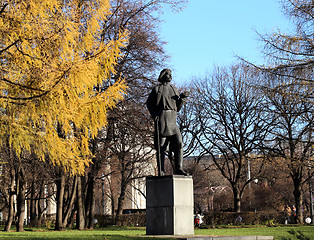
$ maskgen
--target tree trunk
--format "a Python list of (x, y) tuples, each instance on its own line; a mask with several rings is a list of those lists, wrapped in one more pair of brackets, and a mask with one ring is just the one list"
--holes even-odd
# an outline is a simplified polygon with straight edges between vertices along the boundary
[(29, 210), (30, 214), (30, 225), (31, 227), (35, 227), (37, 225), (36, 222), (37, 219), (36, 214), (36, 208), (35, 191), (35, 185), (34, 187), (35, 183), (33, 182), (32, 181), (31, 192), (31, 199), (29, 200), (30, 204)]
[(77, 207), (77, 201), (75, 201), (74, 206), (72, 210), (68, 221), (66, 227), (68, 228), (72, 228), (73, 225), (76, 219)]
[(25, 200), (26, 184), (22, 170), (19, 170), (17, 175), (17, 179), (18, 185), (17, 183), (18, 188), (17, 201), (17, 217), (16, 228), (17, 232), (22, 232), (24, 231), (23, 226), (24, 226), (25, 212)]
[[(91, 170), (88, 174), (88, 181), (87, 179), (88, 184), (88, 188), (87, 190), (85, 208), (86, 206), (86, 213), (85, 217), (87, 218), (86, 221), (86, 226), (89, 230), (94, 228), (95, 210), (95, 177), (100, 169), (100, 166), (98, 161), (94, 158), (92, 159), (93, 163), (91, 167)], [(98, 144), (96, 139), (91, 140), (91, 150), (93, 154), (96, 154), (97, 150), (97, 146)]]
[(85, 207), (86, 207), (86, 227), (89, 229), (93, 229), (94, 225), (95, 207), (95, 181), (93, 175), (90, 173), (89, 172), (88, 179), (88, 189), (86, 199), (87, 199)]
[(59, 178), (56, 182), (57, 191), (56, 196), (57, 204), (56, 215), (56, 219), (55, 230), (59, 230), (60, 231), (65, 229), (65, 227), (63, 224), (63, 203), (65, 187), (65, 177), (64, 173), (60, 173), (60, 180)]
[(293, 178), (294, 186), (294, 190), (293, 192), (295, 200), (296, 214), (296, 222), (300, 224), (303, 224), (303, 214), (302, 210), (303, 200), (302, 187), (302, 183), (300, 179), (298, 178)]
[(55, 189), (55, 183), (51, 183), (47, 185), (48, 198), (46, 202), (47, 204), (47, 212), (49, 217), (51, 217), (53, 204), (52, 195), (54, 195)]
[(8, 214), (8, 218), (5, 227), (5, 231), (9, 231), (11, 227), (13, 221), (14, 215), (14, 202), (15, 188), (14, 190), (15, 182), (15, 177), (14, 170), (11, 170), (10, 174), (11, 180), (9, 191), (9, 199)]
[(120, 215), (122, 214), (124, 200), (125, 200), (126, 189), (127, 185), (126, 183), (122, 181), (121, 186), (121, 190), (120, 195), (118, 199), (117, 207), (117, 211), (115, 219), (115, 223), (117, 223), (118, 220)]
[(37, 227), (41, 227), (42, 222), (41, 222), (43, 214), (46, 209), (45, 202), (45, 181), (42, 181), (40, 185), (40, 190), (38, 194), (39, 198), (37, 202)]
[(240, 191), (237, 186), (233, 186), (232, 188), (234, 197), (234, 212), (240, 212), (241, 210), (241, 195)]
[(112, 218), (115, 219), (115, 214), (116, 216), (115, 209), (115, 205), (116, 207), (114, 193), (115, 192), (111, 182), (110, 183), (110, 197), (109, 195), (111, 202), (111, 210)]
[(83, 200), (82, 185), (81, 176), (78, 176), (77, 179), (77, 213), (76, 224), (76, 228), (80, 230), (84, 230), (85, 226), (84, 206), (83, 203), (84, 202)]
[(64, 214), (63, 221), (63, 226), (66, 226), (68, 222), (69, 217), (72, 211), (75, 199), (77, 186), (77, 176), (75, 176), (74, 179), (71, 193), (70, 200), (68, 204), (67, 208)]

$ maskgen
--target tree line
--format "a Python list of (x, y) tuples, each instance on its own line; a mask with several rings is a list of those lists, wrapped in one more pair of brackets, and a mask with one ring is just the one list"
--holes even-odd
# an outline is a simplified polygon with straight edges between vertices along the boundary
[(312, 180), (313, 150), (313, 71), (314, 42), (312, 27), (314, 22), (313, 13), (314, 7), (313, 2), (299, 0), (295, 1), (287, 0), (283, 2), (283, 10), (294, 25), (293, 33), (285, 34), (279, 31), (268, 34), (258, 34), (264, 46), (263, 52), (267, 61), (264, 66), (259, 66), (246, 60), (239, 58), (239, 63), (229, 67), (217, 67), (212, 73), (202, 78), (195, 78), (190, 87), (193, 91), (194, 95), (180, 119), (181, 129), (186, 137), (186, 153), (197, 150), (199, 160), (204, 156), (209, 156), (221, 174), (229, 183), (233, 193), (234, 205), (234, 211), (240, 212), (241, 208), (241, 199), (245, 189), (255, 179), (264, 174), (268, 164), (275, 164), (280, 160), (289, 170), (289, 174), (293, 184), (292, 188), (295, 201), (297, 222), (303, 223), (303, 185)]
[[(57, 205), (55, 229), (60, 230), (65, 228), (76, 213), (77, 229), (92, 228), (94, 223), (95, 205), (95, 185), (99, 177), (101, 168), (114, 160), (118, 170), (107, 174), (119, 174), (120, 186), (117, 215), (121, 214), (126, 185), (144, 173), (135, 171), (141, 163), (145, 164), (150, 156), (149, 152), (143, 153), (151, 144), (149, 139), (151, 126), (145, 113), (142, 109), (146, 89), (150, 87), (154, 70), (160, 68), (166, 56), (163, 48), (164, 44), (157, 32), (161, 7), (168, 5), (175, 10), (181, 7), (184, 1), (138, 1), (134, 0), (112, 1), (57, 1), (2, 1), (0, 7), (1, 27), (0, 55), (1, 63), (1, 94), (0, 98), (1, 110), (2, 180), (2, 209), (7, 209), (8, 215), (5, 230), (9, 230), (14, 218), (18, 231), (23, 231), (23, 224), (25, 213), (25, 199), (29, 202), (31, 222), (37, 222), (44, 213), (42, 202), (55, 195), (55, 200)], [(44, 192), (47, 185), (49, 194)], [(16, 210), (14, 201), (16, 196)]]
[[(162, 7), (168, 4), (177, 10), (184, 5), (184, 1), (150, 1), (122, 0), (110, 1), (55, 1), (29, 2), (2, 1), (0, 8), (1, 24), (0, 28), (1, 90), (1, 158), (2, 163), (1, 208), (7, 209), (8, 215), (5, 230), (9, 230), (14, 219), (18, 230), (22, 232), (25, 213), (25, 201), (29, 202), (30, 220), (34, 225), (39, 222), (45, 210), (42, 203), (55, 196), (57, 206), (55, 229), (62, 230), (76, 221), (76, 229), (94, 228), (96, 183), (115, 175), (119, 184), (119, 189), (109, 188), (108, 192), (119, 194), (117, 200), (112, 199), (112, 214), (116, 220), (122, 212), (127, 187), (136, 179), (148, 175), (144, 170), (153, 157), (152, 150), (153, 126), (145, 107), (147, 95), (156, 79), (155, 74), (164, 66), (167, 56), (164, 50), (164, 43), (158, 34), (159, 12)], [(311, 28), (313, 21), (313, 4), (309, 1), (299, 1), (286, 0), (283, 5), (285, 11), (292, 18), (295, 28), (293, 34), (285, 35), (279, 32), (260, 36), (265, 47), (264, 52), (269, 59), (269, 64), (260, 67), (241, 59), (235, 65), (228, 67), (217, 67), (213, 73), (203, 78), (193, 80), (189, 87), (192, 91), (191, 99), (180, 114), (179, 124), (185, 141), (185, 156), (197, 155), (200, 159), (205, 156), (210, 156), (216, 167), (229, 183), (233, 193), (235, 211), (241, 211), (241, 200), (244, 190), (255, 179), (264, 174), (270, 164), (276, 161), (282, 161), (288, 166), (293, 185), (298, 221), (302, 223), (302, 187), (314, 174), (306, 170), (312, 165), (313, 138), (313, 35)], [(104, 173), (103, 169), (114, 164), (115, 168)], [(13, 204), (16, 195), (16, 210)]]
[(276, 164), (283, 164), (284, 168), (288, 168), (290, 176), (293, 181), (293, 191), (297, 213), (298, 221), (303, 222), (303, 185), (309, 181), (313, 174), (311, 168), (313, 160), (313, 105), (308, 98), (301, 99), (291, 95), (298, 94), (307, 95), (310, 86), (289, 86), (285, 92), (271, 92), (255, 85), (261, 81), (263, 85), (267, 79), (253, 68), (247, 65), (239, 64), (226, 68), (217, 68), (211, 75), (204, 79), (195, 79), (191, 88), (194, 88), (192, 99), (187, 105), (185, 110), (180, 117), (180, 125), (188, 143), (186, 144), (187, 152), (191, 149), (195, 152), (194, 156), (200, 164), (204, 158), (208, 158), (213, 162), (209, 162), (203, 169), (212, 170), (209, 164), (213, 163), (220, 173), (228, 182), (233, 194), (234, 211), (241, 212), (242, 197), (247, 187), (252, 184), (255, 179), (264, 178), (269, 172), (270, 168), (276, 168)]

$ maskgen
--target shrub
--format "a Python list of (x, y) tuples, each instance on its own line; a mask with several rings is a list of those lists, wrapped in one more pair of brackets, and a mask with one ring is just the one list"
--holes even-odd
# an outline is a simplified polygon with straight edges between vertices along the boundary
[(135, 213), (131, 214), (121, 214), (115, 223), (114, 220), (112, 216), (110, 215), (96, 215), (95, 217), (98, 221), (99, 228), (100, 227), (105, 227), (110, 225), (127, 226), (134, 226), (145, 227), (146, 223), (146, 214), (144, 213)]
[[(220, 225), (253, 225), (262, 224), (269, 225), (280, 224), (284, 224), (287, 217), (285, 214), (277, 212), (242, 212), (238, 213), (234, 212), (213, 212), (209, 213), (205, 213), (203, 220), (205, 225), (209, 225), (213, 226)], [(96, 215), (95, 217), (98, 221), (99, 227), (105, 227), (109, 225), (128, 226), (135, 226), (144, 227), (146, 224), (146, 213), (133, 213), (129, 214), (121, 214), (115, 223), (111, 215)]]
[(211, 213), (205, 213), (204, 216), (204, 220), (205, 224), (214, 226), (217, 225), (248, 225), (265, 224), (269, 225), (278, 224), (282, 224), (284, 223), (286, 218), (284, 214), (276, 212), (242, 212), (238, 213), (234, 212), (213, 212)]
[(98, 221), (98, 222), (99, 227), (105, 227), (109, 225), (114, 225), (114, 221), (111, 215), (106, 215), (96, 214), (95, 217)]
[(146, 226), (146, 214), (144, 213), (136, 213), (134, 214), (124, 214), (120, 215), (118, 220), (116, 224), (120, 226), (133, 226), (142, 227)]

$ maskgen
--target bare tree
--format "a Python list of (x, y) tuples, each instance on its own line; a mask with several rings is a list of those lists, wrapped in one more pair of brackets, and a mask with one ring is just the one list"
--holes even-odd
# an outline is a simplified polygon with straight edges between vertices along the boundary
[(117, 161), (114, 171), (119, 180), (119, 185), (116, 190), (120, 194), (118, 195), (116, 221), (123, 210), (123, 205), (126, 195), (127, 187), (130, 186), (133, 180), (147, 176), (149, 173), (150, 166), (153, 161), (154, 157), (152, 144), (150, 119), (148, 117), (145, 112), (139, 110), (137, 105), (128, 104), (127, 106), (124, 106), (124, 111), (112, 113), (111, 118), (112, 122), (111, 124), (112, 128), (111, 129), (114, 143), (109, 147), (113, 155), (112, 161)]
[(265, 100), (258, 90), (251, 87), (252, 83), (257, 80), (257, 77), (249, 67), (245, 65), (236, 65), (226, 69), (221, 69), (217, 68), (214, 74), (203, 80), (195, 81), (195, 90), (193, 102), (195, 104), (193, 117), (193, 121), (197, 124), (192, 133), (197, 140), (204, 154), (209, 155), (223, 176), (227, 179), (231, 186), (234, 197), (234, 211), (239, 212), (241, 208), (241, 200), (245, 187), (256, 177), (262, 173), (266, 155), (262, 152), (265, 139), (267, 135), (269, 127), (269, 118), (266, 114), (265, 109)]
[[(183, 143), (183, 148), (184, 158), (192, 156), (194, 157), (194, 161), (197, 165), (203, 157), (205, 152), (201, 147), (194, 134), (199, 131), (197, 120), (197, 118), (194, 111), (195, 107), (195, 98), (198, 98), (197, 93), (194, 93), (194, 98), (187, 98), (186, 102), (178, 113), (177, 119), (179, 128), (182, 135)], [(194, 91), (192, 86), (185, 86), (178, 92), (190, 91), (190, 90)]]
[[(303, 0), (282, 0), (283, 13), (291, 20), (293, 28), (290, 33), (284, 33), (278, 30), (269, 34), (258, 34), (264, 47), (263, 52), (266, 58), (267, 63), (263, 66), (254, 66), (259, 70), (266, 81), (261, 83), (260, 87), (269, 99), (269, 114), (273, 116), (276, 124), (272, 132), (274, 137), (272, 143), (273, 150), (276, 155), (285, 159), (287, 165), (290, 170), (290, 175), (293, 181), (294, 187), (294, 194), (297, 211), (297, 222), (303, 222), (302, 209), (303, 196), (302, 193), (302, 188), (305, 178), (305, 162), (311, 167), (313, 161), (308, 159), (309, 151), (310, 147), (313, 143), (312, 137), (313, 119), (313, 83), (314, 49), (313, 35), (314, 15), (314, 2)], [(312, 174), (309, 174), (309, 179)]]
[[(290, 172), (290, 175), (293, 181), (294, 189), (293, 193), (295, 200), (297, 216), (297, 220), (299, 223), (303, 223), (303, 217), (302, 208), (303, 200), (302, 187), (306, 180), (308, 180), (313, 174), (312, 172), (309, 177), (304, 177), (308, 175), (308, 167), (313, 165), (313, 159), (311, 159), (311, 152), (313, 145), (313, 128), (314, 124), (313, 119), (313, 104), (305, 99), (310, 98), (308, 88), (311, 86), (305, 85), (297, 85), (293, 84), (279, 92), (275, 91), (269, 92), (266, 93), (269, 100), (269, 105), (268, 114), (274, 118), (274, 128), (272, 128), (271, 151), (278, 157), (283, 158)], [(278, 77), (276, 82), (273, 78), (268, 81), (268, 86), (273, 89), (275, 88), (283, 82), (290, 81), (287, 79), (281, 79), (287, 77)], [(299, 99), (302, 94), (303, 98)]]

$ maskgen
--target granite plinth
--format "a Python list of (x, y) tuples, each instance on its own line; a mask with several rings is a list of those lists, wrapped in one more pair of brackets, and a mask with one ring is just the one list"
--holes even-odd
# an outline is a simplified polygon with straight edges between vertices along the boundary
[(193, 181), (191, 176), (172, 175), (174, 176), (148, 177), (146, 179), (146, 192), (147, 196), (146, 203), (146, 235), (193, 235), (194, 233), (193, 195)]

